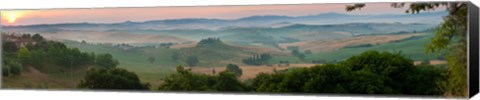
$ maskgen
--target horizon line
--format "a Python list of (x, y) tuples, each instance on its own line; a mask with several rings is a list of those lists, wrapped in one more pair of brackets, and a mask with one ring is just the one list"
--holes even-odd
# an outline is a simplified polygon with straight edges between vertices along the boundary
[[(87, 21), (79, 22), (70, 22), (50, 23), (31, 24), (17, 25), (7, 25), (1, 24), (0, 26), (5, 27), (3, 26), (10, 27), (22, 27), (27, 26), (46, 25), (50, 25), (69, 24), (118, 24), (130, 22), (131, 23), (143, 23), (155, 21), (162, 21), (177, 20), (196, 19), (216, 20), (231, 21), (239, 20), (247, 18), (259, 16), (259, 17), (270, 16), (274, 16), (289, 17), (293, 18), (297, 17), (316, 16), (327, 14), (335, 14), (353, 16), (375, 16), (394, 15), (414, 15), (416, 14), (409, 13), (405, 13), (397, 14), (393, 13), (375, 14), (362, 14), (342, 13), (336, 12), (330, 11), (332, 12), (327, 12), (314, 14), (306, 15), (295, 16), (283, 15), (277, 15), (273, 14), (265, 15), (255, 15), (238, 18), (229, 19), (227, 18), (212, 18), (202, 17), (204, 18), (199, 17), (181, 18), (174, 18), (158, 19), (139, 21), (135, 21), (127, 20), (116, 22), (85, 22)], [(438, 10), (434, 11), (428, 11), (417, 13), (417, 14), (436, 13), (445, 13), (448, 11), (441, 11)]]

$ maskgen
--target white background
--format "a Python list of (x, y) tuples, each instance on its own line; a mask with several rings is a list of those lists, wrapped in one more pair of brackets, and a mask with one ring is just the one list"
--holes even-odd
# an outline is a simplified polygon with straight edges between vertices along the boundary
[[(0, 90), (0, 100), (47, 100), (145, 100), (163, 100), (167, 99), (180, 100), (205, 100), (203, 99), (212, 100), (305, 100), (328, 100), (332, 99), (349, 100), (397, 100), (436, 99), (434, 98), (402, 97), (387, 97), (383, 96), (379, 97), (371, 96), (366, 97), (358, 96), (337, 96), (333, 95), (309, 96), (298, 96), (260, 95), (230, 94), (216, 94), (170, 93), (120, 92), (97, 92), (75, 91), (59, 91), (29, 90)], [(0, 9), (40, 9), (63, 8), (80, 8), (103, 7), (143, 7), (166, 6), (193, 6), (216, 5), (248, 5), (271, 4), (291, 4), (314, 3), (348, 3), (357, 2), (355, 3), (364, 2), (399, 2), (418, 1), (416, 0), (337, 0), (0, 0)], [(451, 1), (449, 0), (421, 0), (424, 1)], [(478, 7), (479, 1), (472, 0)], [(480, 97), (477, 96), (471, 99), (480, 99)]]

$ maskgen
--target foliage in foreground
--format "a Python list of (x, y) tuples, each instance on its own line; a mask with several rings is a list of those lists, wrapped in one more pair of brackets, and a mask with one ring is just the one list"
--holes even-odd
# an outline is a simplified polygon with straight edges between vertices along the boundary
[(10, 41), (6, 39), (2, 40), (3, 45), (2, 48), (4, 51), (2, 57), (5, 58), (3, 61), (4, 62), (2, 67), (5, 71), (4, 70), (3, 76), (15, 75), (19, 75), (22, 71), (23, 67), (33, 67), (43, 72), (47, 72), (57, 71), (53, 69), (60, 69), (59, 72), (66, 72), (61, 69), (72, 68), (86, 68), (86, 66), (96, 65), (96, 66), (108, 68), (118, 65), (118, 61), (113, 58), (110, 54), (102, 54), (96, 55), (92, 52), (83, 52), (76, 48), (69, 48), (64, 44), (60, 42), (56, 41), (48, 40), (44, 39), (41, 35), (37, 34), (30, 36), (30, 34), (23, 34), (20, 38), (25, 40), (28, 42), (21, 42), (26, 45), (18, 45), (14, 42), (20, 42), (18, 41)]
[(20, 74), (23, 69), (22, 65), (20, 65), (22, 64), (13, 60), (9, 57), (4, 57), (3, 60), (2, 72), (2, 76), (16, 76), (20, 75)]
[(232, 64), (228, 64), (227, 67), (227, 69), (225, 69), (236, 74), (236, 76), (240, 77), (243, 73), (243, 72), (238, 65)]
[(294, 69), (282, 72), (278, 72), (271, 74), (259, 74), (257, 77), (253, 79), (252, 86), (253, 89), (258, 92), (287, 92), (310, 93), (337, 93), (360, 94), (399, 94), (422, 95), (439, 95), (443, 92), (439, 90), (437, 83), (442, 80), (441, 70), (430, 65), (424, 64), (417, 66), (413, 65), (413, 61), (407, 58), (403, 57), (400, 53), (394, 54), (386, 52), (366, 51), (360, 55), (351, 57), (345, 61), (334, 64), (318, 65), (310, 68)]
[(95, 89), (120, 89), (141, 90), (149, 90), (150, 85), (147, 83), (141, 83), (140, 80), (136, 74), (132, 72), (130, 72), (124, 69), (118, 68), (93, 68), (86, 72), (88, 73), (87, 74), (84, 80), (82, 80), (78, 86), (78, 88)]
[(170, 76), (165, 79), (163, 84), (159, 87), (159, 90), (188, 91), (232, 91), (253, 92), (290, 93), (337, 93), (360, 94), (398, 94), (421, 95), (440, 95), (443, 93), (439, 88), (439, 82), (444, 80), (442, 75), (443, 69), (425, 63), (418, 65), (414, 65), (412, 60), (405, 57), (400, 53), (395, 53), (371, 51), (366, 51), (360, 55), (351, 57), (345, 61), (334, 64), (319, 65), (308, 68), (299, 68), (277, 71), (271, 74), (261, 73), (251, 80), (244, 83), (240, 83), (233, 73), (224, 71), (217, 75), (210, 75), (193, 73), (180, 67), (177, 68), (177, 73)]
[[(444, 92), (444, 96), (461, 96), (465, 97), (468, 96), (467, 72), (467, 26), (468, 2), (420, 2), (418, 3), (411, 3), (405, 13), (411, 12), (413, 14), (419, 13), (422, 11), (427, 11), (434, 10), (439, 7), (444, 6), (450, 15), (444, 16), (444, 22), (439, 25), (436, 32), (434, 37), (431, 39), (431, 43), (427, 45), (427, 53), (431, 52), (435, 52), (437, 53), (443, 50), (447, 50), (449, 54), (444, 57), (447, 58), (448, 66), (448, 70), (444, 73), (448, 80), (441, 82), (441, 87)], [(349, 5), (346, 8), (347, 11), (351, 11), (363, 8), (366, 4), (360, 3), (361, 4)], [(399, 8), (403, 7), (407, 4), (403, 3), (392, 3), (392, 7)]]
[(177, 73), (173, 74), (169, 76), (164, 79), (164, 83), (158, 88), (158, 90), (167, 91), (219, 91), (232, 92), (245, 91), (247, 90), (246, 86), (239, 81), (237, 77), (234, 73), (227, 70), (221, 72), (217, 75), (210, 75), (194, 73), (178, 65), (177, 69)]

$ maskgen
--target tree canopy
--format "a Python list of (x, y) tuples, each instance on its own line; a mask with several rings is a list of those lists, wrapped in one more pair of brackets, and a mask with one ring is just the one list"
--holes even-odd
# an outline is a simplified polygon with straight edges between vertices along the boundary
[(164, 83), (159, 86), (158, 90), (167, 91), (216, 91), (235, 92), (246, 91), (247, 89), (245, 85), (241, 83), (233, 72), (227, 71), (223, 71), (221, 72), (217, 75), (210, 75), (194, 73), (178, 65), (177, 69), (177, 73), (173, 74), (169, 76), (164, 79)]
[(242, 60), (243, 63), (250, 65), (257, 65), (268, 64), (268, 59), (269, 61), (272, 57), (271, 55), (266, 53), (261, 53), (263, 54), (256, 54), (251, 57), (247, 58)]
[(124, 69), (118, 68), (93, 68), (89, 70), (88, 70), (86, 75), (82, 81), (78, 84), (78, 88), (95, 89), (115, 89), (142, 90), (149, 90), (150, 85), (147, 83), (141, 83), (140, 80), (136, 74), (132, 72), (130, 72)]
[(236, 76), (239, 77), (243, 74), (242, 70), (240, 69), (238, 65), (232, 64), (228, 64), (227, 67), (226, 71), (227, 70), (231, 72), (235, 73)]
[(8, 69), (8, 74), (13, 75), (19, 75), (23, 67), (33, 67), (44, 73), (53, 72), (65, 72), (64, 69), (67, 68), (85, 68), (89, 66), (96, 65), (103, 67), (112, 68), (118, 65), (118, 61), (114, 59), (110, 54), (106, 54), (96, 55), (92, 52), (83, 52), (76, 48), (68, 48), (64, 43), (56, 41), (48, 40), (44, 39), (41, 35), (37, 34), (32, 36), (29, 34), (22, 34), (21, 39), (28, 40), (33, 40), (36, 42), (26, 42), (26, 45), (19, 45), (12, 41), (6, 40), (2, 40), (5, 45), (3, 45), (3, 50), (6, 50), (2, 56), (7, 59), (8, 57), (8, 61), (4, 61), (4, 69)]
[(114, 68), (119, 64), (118, 60), (112, 58), (114, 57), (110, 54), (99, 54), (101, 55), (97, 55), (96, 60), (96, 64), (102, 67), (109, 68)]
[[(410, 3), (408, 9), (404, 12), (415, 14), (419, 13), (422, 11), (427, 11), (434, 10), (439, 7), (444, 6), (449, 13), (447, 16), (444, 16), (444, 22), (439, 25), (435, 33), (435, 36), (431, 39), (431, 43), (427, 45), (426, 53), (435, 52), (439, 52), (447, 49), (448, 53), (445, 57), (448, 63), (448, 72), (445, 73), (447, 80), (439, 83), (441, 83), (442, 90), (444, 90), (444, 95), (449, 96), (467, 96), (468, 92), (467, 75), (467, 45), (467, 20), (468, 6), (467, 2), (422, 2), (420, 3)], [(360, 9), (366, 5), (362, 3), (362, 4), (347, 5), (346, 10), (349, 11)], [(391, 3), (392, 7), (399, 8), (405, 7), (406, 3)]]
[(441, 95), (441, 92), (437, 83), (442, 79), (441, 70), (428, 65), (418, 66), (413, 65), (413, 61), (405, 57), (399, 53), (395, 53), (371, 51), (367, 51), (357, 56), (352, 57), (344, 61), (334, 64), (319, 65), (309, 68), (299, 68), (280, 71), (270, 74), (258, 74), (253, 80), (251, 87), (258, 92), (276, 92), (299, 93), (333, 93), (366, 94), (399, 94), (422, 95)]
[[(329, 63), (322, 65), (318, 65), (307, 68), (291, 68), (284, 70), (279, 70), (272, 73), (259, 73), (255, 78), (242, 82), (237, 77), (234, 72), (228, 69), (219, 73), (218, 75), (210, 75), (198, 73), (192, 73), (189, 69), (185, 69), (181, 66), (177, 67), (177, 73), (171, 75), (165, 78), (158, 90), (165, 91), (214, 91), (237, 92), (250, 92), (289, 93), (337, 93), (360, 94), (386, 94), (421, 95), (443, 95), (438, 83), (444, 80), (442, 73), (446, 70), (424, 63), (415, 66), (412, 60), (404, 56), (400, 53), (380, 52), (370, 50), (356, 56), (351, 57), (346, 60), (333, 64)], [(229, 66), (235, 66), (233, 64)]]
[(202, 39), (197, 45), (197, 47), (201, 47), (210, 45), (219, 44), (223, 44), (223, 43), (219, 38), (209, 37), (210, 38)]

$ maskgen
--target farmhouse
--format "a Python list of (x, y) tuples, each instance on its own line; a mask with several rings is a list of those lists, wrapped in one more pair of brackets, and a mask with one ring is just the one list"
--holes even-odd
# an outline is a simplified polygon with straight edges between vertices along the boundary
[(2, 38), (6, 41), (10, 41), (15, 43), (17, 46), (22, 47), (23, 47), (30, 43), (33, 44), (37, 43), (36, 42), (29, 38), (24, 37), (28, 35), (22, 34), (24, 35), (20, 34), (16, 34), (12, 33), (10, 34), (2, 34)]

